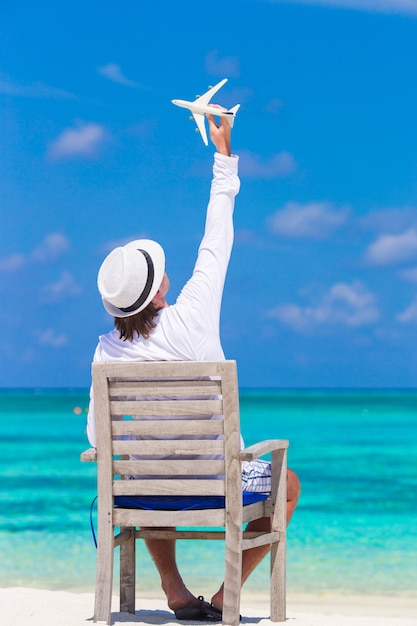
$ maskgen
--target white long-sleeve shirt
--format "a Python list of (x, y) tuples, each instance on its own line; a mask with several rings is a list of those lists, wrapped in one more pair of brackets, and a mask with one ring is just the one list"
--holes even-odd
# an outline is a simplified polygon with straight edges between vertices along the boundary
[[(214, 158), (213, 175), (206, 218), (205, 230), (192, 276), (185, 285), (174, 304), (160, 310), (156, 319), (156, 326), (147, 340), (137, 335), (130, 341), (124, 341), (119, 338), (119, 332), (114, 330), (100, 337), (94, 356), (94, 362), (119, 361), (224, 360), (224, 355), (221, 344), (219, 327), (221, 303), (225, 279), (233, 242), (233, 221), (234, 199), (239, 190), (240, 184), (238, 176), (238, 157), (229, 157), (215, 152)], [(91, 445), (96, 448), (96, 442), (93, 395), (91, 389), (87, 429), (87, 435)]]

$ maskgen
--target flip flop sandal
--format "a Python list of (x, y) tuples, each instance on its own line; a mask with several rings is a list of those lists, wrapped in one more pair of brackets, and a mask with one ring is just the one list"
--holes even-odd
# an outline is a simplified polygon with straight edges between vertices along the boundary
[(206, 604), (202, 605), (201, 610), (205, 612), (207, 617), (212, 619), (210, 620), (212, 621), (222, 621), (222, 612), (219, 608), (218, 610), (213, 604), (204, 603)]
[(207, 602), (205, 602), (203, 596), (199, 596), (200, 604), (199, 606), (195, 606), (187, 607), (174, 611), (177, 620), (184, 621), (218, 622), (222, 620), (222, 613)]

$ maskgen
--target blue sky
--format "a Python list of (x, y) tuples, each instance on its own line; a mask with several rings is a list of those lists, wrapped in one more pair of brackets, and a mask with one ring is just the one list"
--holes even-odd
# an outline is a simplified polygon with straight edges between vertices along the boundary
[(158, 240), (166, 249), (172, 303), (192, 269), (203, 228), (213, 150), (204, 146), (187, 114), (170, 103), (173, 98), (191, 99), (226, 76), (229, 80), (216, 99), (225, 106), (241, 103), (233, 134), (233, 150), (240, 155), (241, 188), (235, 211), (236, 239), (226, 285), (222, 315), (222, 341), (227, 357), (237, 359), (242, 387), (410, 387), (417, 383), (417, 6), (415, 0), (230, 0), (222, 5), (175, 0), (100, 2), (16, 2), (0, 5), (0, 180), (1, 244), (0, 259), (1, 383), (3, 387), (88, 387), (91, 361), (98, 335), (110, 329), (113, 323), (102, 307), (95, 283), (98, 267), (111, 247), (142, 236)]

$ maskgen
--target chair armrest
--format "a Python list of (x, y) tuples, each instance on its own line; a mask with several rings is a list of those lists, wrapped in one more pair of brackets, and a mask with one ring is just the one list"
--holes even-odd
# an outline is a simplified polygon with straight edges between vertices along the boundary
[(266, 440), (261, 442), (254, 444), (240, 451), (239, 455), (240, 461), (252, 461), (270, 452), (277, 450), (283, 450), (289, 447), (289, 440)]
[(94, 448), (90, 448), (81, 453), (80, 458), (81, 462), (96, 462), (97, 460), (97, 450)]

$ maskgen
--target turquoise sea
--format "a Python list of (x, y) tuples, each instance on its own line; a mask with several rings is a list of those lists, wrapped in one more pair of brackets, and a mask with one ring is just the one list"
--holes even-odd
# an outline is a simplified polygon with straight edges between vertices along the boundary
[[(288, 532), (288, 591), (304, 593), (335, 592), (413, 596), (417, 588), (417, 391), (411, 390), (295, 390), (249, 390), (241, 392), (241, 412), (242, 430), (247, 444), (266, 438), (286, 438), (290, 440), (289, 465), (298, 472), (302, 483), (302, 497)], [(79, 453), (88, 446), (84, 433), (88, 395), (84, 390), (0, 390), (0, 434), (2, 449), (0, 460), (0, 586), (26, 586), (79, 591), (93, 591), (95, 571), (95, 549), (90, 530), (89, 509), (96, 492), (94, 464), (79, 463)], [(216, 590), (222, 576), (222, 542), (181, 542), (178, 547), (178, 560), (186, 582), (194, 592), (208, 596)], [(158, 577), (146, 552), (139, 542), (138, 588), (147, 593), (160, 593)], [(248, 591), (260, 592), (266, 588), (268, 564), (266, 560), (247, 583)]]

